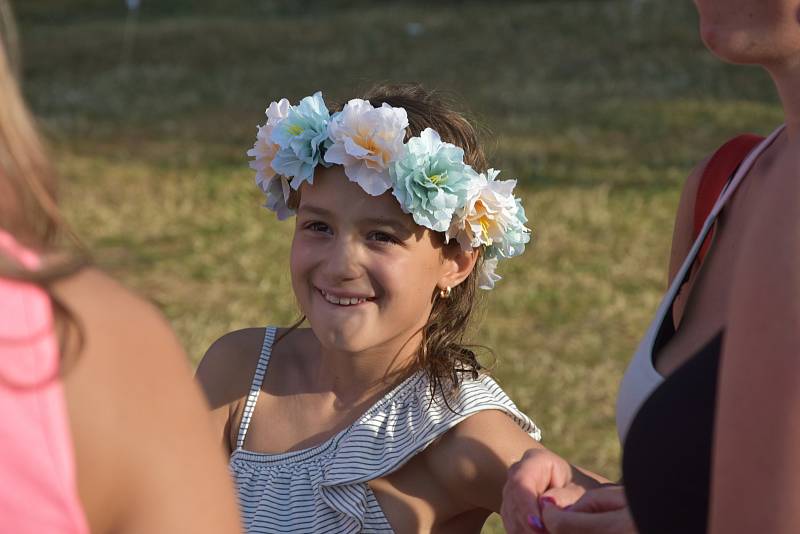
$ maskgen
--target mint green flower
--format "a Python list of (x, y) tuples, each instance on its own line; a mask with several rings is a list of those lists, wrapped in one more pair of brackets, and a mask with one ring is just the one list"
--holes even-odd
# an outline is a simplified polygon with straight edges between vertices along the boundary
[(322, 92), (317, 92), (312, 96), (303, 98), (299, 105), (290, 107), (287, 116), (273, 127), (270, 139), (280, 147), (271, 163), (272, 169), (278, 174), (291, 178), (291, 188), (298, 189), (304, 180), (313, 183), (314, 168), (319, 164), (329, 166), (323, 159), (324, 152), (331, 143), (328, 137), (327, 127), (330, 120), (330, 113), (322, 97)]
[(404, 212), (410, 213), (416, 223), (438, 232), (444, 232), (449, 228), (454, 212), (464, 205), (471, 190), (478, 186), (478, 174), (463, 161), (464, 153), (462, 149), (451, 144), (442, 142), (439, 134), (427, 127), (420, 136), (409, 139), (400, 158), (390, 166), (390, 175), (393, 185), (393, 192)]
[(511, 219), (511, 223), (506, 228), (501, 239), (494, 242), (492, 247), (497, 256), (504, 259), (521, 255), (525, 251), (525, 246), (530, 240), (530, 230), (524, 225), (528, 221), (523, 207), (519, 198), (515, 198), (515, 208)]

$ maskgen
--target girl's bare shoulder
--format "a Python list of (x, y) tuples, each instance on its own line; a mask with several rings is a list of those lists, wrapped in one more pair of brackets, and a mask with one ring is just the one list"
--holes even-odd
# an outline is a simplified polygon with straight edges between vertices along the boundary
[(212, 408), (233, 402), (246, 396), (248, 392), (260, 356), (266, 330), (258, 327), (237, 330), (227, 333), (214, 341), (200, 361), (196, 371), (196, 378), (201, 385)]
[[(212, 343), (197, 367), (196, 376), (204, 390), (212, 409), (232, 402), (247, 396), (261, 353), (265, 341), (266, 327), (256, 327), (237, 330), (227, 333)], [(277, 329), (275, 340), (280, 340), (279, 347), (275, 347), (273, 352), (292, 352), (297, 338), (302, 336), (302, 331), (297, 330), (284, 338), (287, 329)]]

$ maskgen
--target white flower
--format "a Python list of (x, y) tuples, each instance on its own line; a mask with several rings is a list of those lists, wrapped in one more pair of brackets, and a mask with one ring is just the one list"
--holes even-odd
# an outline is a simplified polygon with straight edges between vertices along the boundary
[(516, 185), (516, 180), (499, 181), (495, 179), (500, 172), (490, 168), (485, 175), (481, 173), (477, 188), (472, 190), (464, 207), (456, 213), (450, 226), (446, 233), (446, 240), (455, 237), (464, 250), (470, 250), (481, 245), (490, 246), (503, 240), (507, 232), (520, 224), (517, 215), (517, 204), (513, 195), (513, 190)]
[(264, 207), (276, 212), (278, 220), (284, 220), (294, 215), (295, 211), (288, 207), (288, 202), (291, 191), (288, 179), (280, 175), (274, 175), (268, 180), (261, 179), (257, 176), (256, 180), (257, 184), (267, 198)]
[(253, 147), (247, 151), (247, 155), (255, 158), (249, 164), (252, 169), (256, 170), (256, 182), (265, 192), (265, 187), (260, 186), (262, 182), (266, 183), (275, 176), (275, 172), (271, 165), (274, 158), (280, 147), (272, 139), (272, 131), (277, 124), (287, 117), (291, 106), (288, 100), (284, 98), (277, 102), (272, 102), (266, 111), (267, 121), (263, 126), (259, 125), (256, 141)]
[(498, 262), (498, 257), (484, 258), (479, 272), (478, 285), (480, 289), (489, 290), (494, 289), (495, 282), (499, 281), (502, 277), (495, 273)]
[(366, 100), (352, 99), (344, 107), (342, 111), (334, 116), (328, 125), (328, 135), (332, 143), (326, 152), (324, 158), (326, 162), (343, 165), (346, 174), (350, 180), (357, 183), (370, 195), (377, 196), (388, 190), (392, 185), (389, 173), (389, 165), (401, 156), (403, 149), (403, 142), (408, 124), (406, 111), (401, 108), (394, 108), (386, 103), (376, 109)]

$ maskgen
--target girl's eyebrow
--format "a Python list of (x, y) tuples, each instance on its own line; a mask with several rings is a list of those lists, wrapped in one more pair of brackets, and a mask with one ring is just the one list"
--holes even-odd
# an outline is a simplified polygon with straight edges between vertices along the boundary
[(364, 224), (370, 225), (383, 226), (389, 226), (400, 232), (407, 233), (413, 233), (407, 224), (400, 221), (388, 218), (378, 218), (369, 218), (361, 219), (360, 222)]
[(333, 214), (332, 212), (326, 209), (314, 205), (306, 204), (301, 204), (298, 208), (297, 212), (310, 212), (317, 215), (324, 216), (332, 216)]
[[(357, 220), (360, 224), (373, 225), (389, 226), (403, 232), (413, 233), (413, 230), (404, 222), (392, 218), (382, 217), (369, 217)], [(330, 210), (311, 204), (302, 204), (298, 208), (298, 212), (308, 212), (317, 215), (327, 217), (332, 217), (335, 215)]]

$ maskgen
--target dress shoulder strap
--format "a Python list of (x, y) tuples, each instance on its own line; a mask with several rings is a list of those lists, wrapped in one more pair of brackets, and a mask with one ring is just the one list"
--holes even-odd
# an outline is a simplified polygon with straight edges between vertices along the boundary
[(243, 446), (246, 435), (258, 398), (268, 364), (277, 329), (274, 327), (266, 327), (264, 338), (259, 358), (243, 413), (238, 433), (236, 448), (240, 450)]

